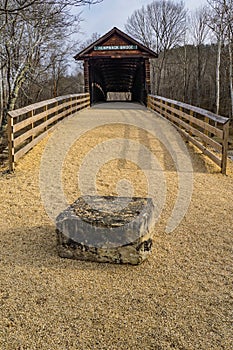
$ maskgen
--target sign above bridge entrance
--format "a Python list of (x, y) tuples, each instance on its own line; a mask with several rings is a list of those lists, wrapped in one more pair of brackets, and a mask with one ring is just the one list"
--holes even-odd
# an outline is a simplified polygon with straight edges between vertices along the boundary
[(137, 50), (138, 48), (138, 46), (136, 45), (117, 45), (113, 46), (109, 45), (110, 46), (94, 46), (94, 50), (96, 51), (100, 51), (115, 50)]
[(105, 57), (109, 58), (109, 56), (113, 57), (115, 54), (117, 58), (126, 58), (127, 56), (132, 58), (151, 59), (159, 57), (156, 53), (136, 40), (120, 30), (115, 27), (114, 28), (91, 44), (73, 57), (77, 60), (84, 60), (84, 62), (89, 59), (95, 58), (100, 60)]

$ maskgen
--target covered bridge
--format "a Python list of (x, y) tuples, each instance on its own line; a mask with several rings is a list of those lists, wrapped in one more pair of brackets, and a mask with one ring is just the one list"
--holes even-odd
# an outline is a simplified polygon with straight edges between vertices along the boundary
[(130, 100), (145, 103), (147, 94), (151, 92), (150, 79), (150, 59), (157, 58), (157, 54), (120, 30), (115, 27), (96, 41), (80, 52), (75, 56), (75, 60), (84, 60), (84, 66), (85, 92), (90, 93), (92, 104), (101, 101), (106, 101), (110, 93), (129, 93)]

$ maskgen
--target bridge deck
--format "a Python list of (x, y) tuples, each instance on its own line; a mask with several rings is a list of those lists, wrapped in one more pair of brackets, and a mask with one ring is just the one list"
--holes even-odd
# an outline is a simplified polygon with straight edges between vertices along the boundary
[[(148, 349), (157, 347), (163, 349), (177, 348), (198, 349), (228, 349), (231, 342), (230, 319), (231, 308), (228, 304), (231, 293), (230, 275), (232, 261), (231, 252), (231, 239), (233, 223), (233, 174), (231, 162), (228, 176), (222, 176), (214, 165), (190, 148), (194, 177), (192, 199), (184, 219), (171, 234), (166, 234), (165, 229), (178, 195), (178, 175), (177, 166), (182, 145), (178, 143), (175, 160), (169, 145), (177, 146), (176, 139), (167, 140), (165, 130), (170, 128), (169, 124), (139, 105), (105, 104), (83, 111), (66, 121), (48, 138), (44, 140), (18, 162), (14, 174), (0, 176), (1, 193), (0, 237), (1, 255), (0, 259), (2, 308), (1, 327), (1, 345), (6, 350), (22, 348), (53, 348), (60, 344), (62, 348), (135, 349)], [(70, 147), (63, 163), (62, 175), (64, 191), (68, 201), (72, 202), (81, 191), (77, 186), (77, 174), (81, 173), (89, 191), (93, 190), (92, 183), (86, 182), (92, 171), (96, 176), (97, 190), (102, 194), (116, 194), (116, 183), (121, 191), (128, 190), (130, 181), (136, 195), (144, 195), (151, 176), (155, 184), (164, 186), (162, 175), (166, 181), (166, 197), (160, 220), (155, 227), (154, 253), (149, 260), (137, 268), (63, 260), (57, 257), (54, 227), (44, 209), (41, 199), (39, 176), (42, 164), (46, 159), (42, 154), (52, 151), (57, 163), (63, 158), (68, 144)], [(179, 171), (186, 175), (187, 170), (179, 163)], [(56, 165), (47, 158), (47, 169)], [(137, 147), (135, 142), (143, 144), (149, 151)], [(157, 185), (156, 193), (160, 193)]]

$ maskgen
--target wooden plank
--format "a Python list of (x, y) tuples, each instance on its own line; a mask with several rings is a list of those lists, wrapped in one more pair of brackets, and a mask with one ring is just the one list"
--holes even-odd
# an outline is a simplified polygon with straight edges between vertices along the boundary
[[(223, 136), (223, 131), (221, 130), (220, 129), (208, 124), (201, 120), (196, 118), (192, 115), (190, 114), (190, 115), (184, 112), (182, 112), (176, 109), (177, 108), (173, 109), (173, 107), (168, 108), (173, 111), (176, 114), (182, 117), (183, 118), (187, 119), (190, 123), (194, 123), (198, 126), (202, 127), (203, 129), (207, 130), (212, 133), (216, 135), (217, 137), (222, 138)], [(154, 103), (160, 104), (158, 101)], [(193, 111), (190, 111), (190, 113), (193, 113)]]
[[(175, 123), (175, 126), (180, 128), (180, 126), (183, 126), (185, 129), (186, 130), (193, 135), (200, 137), (200, 138), (208, 144), (210, 145), (216, 150), (220, 152), (222, 152), (222, 145), (217, 142), (214, 140), (208, 137), (198, 130), (187, 124), (178, 118), (170, 114), (163, 111), (162, 112), (167, 115), (165, 117), (173, 122), (177, 123), (178, 125), (178, 127)], [(155, 110), (156, 112), (161, 113), (161, 112), (159, 108), (155, 108)]]
[[(15, 110), (8, 113), (10, 114), (12, 118), (16, 118), (33, 110), (35, 111), (40, 108), (42, 108), (46, 105), (48, 105), (56, 102), (55, 98), (50, 100), (44, 101), (34, 104), (18, 109)], [(50, 103), (47, 102), (50, 101)]]
[(207, 136), (201, 132), (183, 121), (176, 117), (167, 113), (166, 113), (168, 118), (173, 121), (177, 123), (181, 126), (186, 130), (192, 133), (192, 134), (201, 138), (203, 142), (205, 142), (213, 147), (214, 149), (220, 151), (218, 152), (222, 152), (222, 145)]
[[(172, 124), (187, 140), (191, 142), (197, 147), (215, 163), (220, 167), (221, 167), (222, 160), (204, 146), (204, 145), (194, 138), (184, 130), (179, 127), (180, 126), (173, 123)], [(160, 108), (155, 106), (155, 110), (159, 113), (161, 114), (161, 110)], [(181, 122), (179, 119), (173, 116), (169, 115), (171, 118), (175, 118), (179, 120), (179, 122)], [(188, 125), (189, 127), (197, 131), (197, 130)]]
[(48, 106), (57, 102), (60, 101), (72, 98), (78, 98), (76, 99), (83, 97), (88, 97), (88, 93), (83, 93), (79, 94), (67, 95), (51, 99), (44, 101), (39, 102), (22, 108), (14, 110), (9, 112), (9, 115), (13, 118), (15, 118), (23, 114), (25, 114), (31, 111), (31, 110), (35, 110), (44, 107), (45, 105), (49, 105)]
[[(223, 131), (207, 123), (206, 122), (194, 117), (194, 116), (188, 114), (183, 111), (183, 112), (173, 107), (168, 106), (167, 110), (168, 109), (174, 113), (187, 120), (191, 123), (201, 127), (205, 130), (210, 132), (222, 139), (223, 137)], [(163, 102), (161, 106), (161, 102), (157, 101), (155, 101), (156, 104), (162, 107), (163, 106)], [(193, 114), (193, 111), (189, 111), (192, 112)]]
[(15, 124), (13, 128), (14, 130), (14, 132), (21, 131), (19, 130), (23, 129), (33, 123), (37, 122), (42, 119), (49, 116), (51, 114), (56, 112), (57, 108), (58, 107), (55, 107), (51, 109), (40, 113), (33, 116), (34, 117), (28, 118), (20, 122)]
[[(204, 116), (204, 121), (208, 126), (209, 122), (209, 118), (205, 117)], [(204, 132), (208, 137), (209, 135), (208, 128), (206, 127), (204, 131)]]
[(53, 129), (57, 127), (57, 124), (55, 125), (42, 134), (41, 134), (35, 138), (34, 139), (34, 140), (25, 146), (17, 152), (15, 154), (15, 162), (16, 162), (24, 155), (30, 150), (37, 144), (45, 137), (49, 134), (48, 133), (53, 131)]
[[(44, 115), (45, 113), (44, 122), (46, 123), (48, 119), (48, 106), (46, 106), (48, 105), (44, 106)], [(46, 129), (47, 131), (47, 126)]]
[[(191, 118), (194, 118), (194, 114), (193, 116), (194, 112), (192, 111), (190, 111), (190, 114)], [(189, 124), (192, 128), (193, 124), (191, 120), (190, 121), (189, 119)], [(192, 135), (191, 130), (189, 133), (191, 137)]]
[(144, 71), (145, 77), (146, 87), (147, 93), (149, 93), (150, 95), (151, 91), (151, 86), (150, 71), (150, 61), (149, 59), (145, 59), (145, 73)]
[(19, 146), (22, 142), (26, 141), (29, 137), (36, 137), (36, 135), (45, 129), (51, 124), (55, 122), (55, 121), (70, 115), (77, 111), (78, 110), (85, 108), (87, 103), (83, 103), (82, 105), (75, 106), (68, 110), (63, 111), (62, 113), (58, 114), (51, 118), (43, 122), (39, 125), (29, 130), (16, 138), (15, 137), (15, 141), (14, 145), (15, 147)]
[(166, 101), (170, 103), (172, 103), (178, 106), (182, 106), (185, 109), (192, 110), (192, 111), (207, 117), (217, 122), (217, 123), (224, 124), (228, 121), (228, 118), (220, 116), (216, 114), (201, 108), (197, 107), (177, 101), (166, 98), (159, 96), (155, 95), (151, 95), (154, 99)]
[[(27, 125), (33, 124), (36, 121), (45, 118), (41, 124), (36, 127), (29, 130), (25, 133), (17, 138), (16, 144), (14, 139), (14, 144), (11, 142), (9, 145), (9, 149), (11, 150), (11, 154), (11, 156), (9, 152), (9, 158), (10, 162), (9, 167), (10, 169), (14, 170), (14, 163), (18, 160), (26, 153), (31, 149), (39, 142), (50, 132), (65, 118), (72, 115), (78, 111), (82, 109), (86, 108), (90, 106), (90, 94), (81, 94), (77, 95), (69, 95), (70, 101), (59, 105), (56, 107), (54, 107), (48, 111), (46, 110), (49, 105), (44, 105), (45, 110), (41, 113), (30, 118), (30, 123), (29, 120)], [(9, 141), (14, 137), (13, 127), (13, 123), (14, 119), (9, 115), (8, 119), (10, 124), (11, 128), (9, 128), (12, 132), (9, 131)], [(33, 140), (27, 144), (19, 150), (14, 154), (15, 147), (18, 146), (28, 139), (30, 136)], [(52, 109), (55, 114), (55, 110), (61, 110), (67, 107), (71, 107), (69, 109), (65, 109), (60, 113), (49, 119), (47, 118)], [(52, 123), (56, 122), (57, 119), (58, 123), (49, 128)], [(53, 103), (58, 100), (57, 99), (53, 99)], [(16, 123), (15, 128), (19, 124), (23, 123), (21, 122), (17, 124)], [(44, 132), (38, 135), (37, 134), (44, 130)], [(31, 109), (31, 113), (33, 113), (34, 109)], [(12, 155), (15, 155), (12, 161)], [(63, 98), (58, 99), (62, 100)], [(67, 99), (67, 95), (65, 98)]]
[(90, 106), (90, 102), (88, 101), (89, 102), (84, 102), (83, 104), (72, 107), (69, 111), (73, 113), (69, 113), (69, 115), (75, 114), (77, 112), (81, 110)]
[(73, 105), (78, 102), (81, 103), (82, 101), (86, 101), (86, 97), (82, 99), (76, 101), (72, 101), (72, 104), (71, 103), (70, 101), (60, 105), (52, 108), (33, 116), (30, 120), (30, 118), (28, 118), (18, 123), (13, 126), (13, 131), (16, 132), (21, 130), (33, 123), (34, 123), (46, 117), (48, 118), (48, 116), (54, 113), (59, 110), (69, 106), (72, 105)]
[(84, 85), (85, 91), (86, 93), (90, 93), (89, 78), (89, 60), (84, 60)]
[(19, 146), (21, 144), (28, 139), (28, 138), (33, 136), (36, 137), (36, 135), (47, 127), (59, 118), (60, 115), (57, 115), (52, 118), (48, 119), (47, 121), (42, 123), (36, 127), (35, 127), (31, 129), (19, 136), (15, 139), (15, 147)]
[(8, 136), (8, 148), (9, 166), (9, 170), (12, 171), (14, 170), (14, 161), (15, 163), (14, 154), (14, 137), (13, 130), (12, 125), (13, 127), (13, 121), (12, 117), (8, 114), (7, 120), (8, 120), (7, 130)]
[(224, 135), (223, 138), (223, 144), (222, 155), (221, 172), (226, 175), (227, 162), (228, 150), (228, 145), (229, 131), (229, 127), (230, 121), (227, 121), (229, 122), (225, 124), (223, 128)]
[(216, 155), (206, 148), (205, 148), (203, 144), (202, 144), (198, 141), (192, 137), (183, 130), (178, 127), (176, 127), (179, 132), (189, 141), (191, 142), (203, 152), (203, 154), (207, 155), (210, 159), (220, 167), (221, 167), (221, 159), (216, 156)]
[[(30, 115), (29, 119), (33, 119), (34, 114), (34, 110), (33, 109), (30, 113)], [(32, 122), (32, 129), (34, 129), (34, 122)], [(34, 138), (34, 133), (32, 136), (32, 141)]]

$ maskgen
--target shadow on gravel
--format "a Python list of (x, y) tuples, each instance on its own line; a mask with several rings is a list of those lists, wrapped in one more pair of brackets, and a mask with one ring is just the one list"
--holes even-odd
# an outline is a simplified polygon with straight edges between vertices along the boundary
[[(41, 268), (56, 270), (62, 270), (67, 268), (73, 270), (116, 270), (120, 269), (124, 271), (129, 268), (136, 269), (140, 268), (140, 266), (125, 265), (105, 263), (90, 262), (68, 259), (59, 257), (57, 251), (55, 226), (51, 225), (45, 225), (47, 226), (31, 227), (21, 227), (11, 231), (3, 232), (0, 241), (1, 248), (0, 265), (5, 267), (10, 266), (11, 270), (15, 267), (22, 267), (30, 270)], [(141, 266), (145, 268), (148, 263), (144, 262)]]

